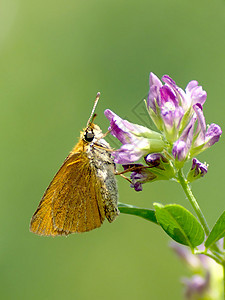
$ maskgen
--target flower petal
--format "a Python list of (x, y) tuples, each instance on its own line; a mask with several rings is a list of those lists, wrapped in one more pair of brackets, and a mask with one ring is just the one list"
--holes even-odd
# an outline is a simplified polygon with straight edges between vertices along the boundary
[(120, 164), (127, 164), (132, 163), (139, 160), (143, 155), (143, 151), (138, 148), (135, 145), (131, 144), (125, 144), (119, 149), (111, 153), (114, 157), (114, 162)]
[(165, 83), (169, 85), (175, 89), (176, 89), (177, 86), (175, 81), (168, 75), (165, 75), (162, 77), (162, 81), (166, 82)]
[[(123, 119), (122, 119), (117, 115), (113, 112), (111, 110), (107, 109), (104, 113), (110, 122), (110, 125), (109, 130), (110, 130), (112, 135), (116, 137), (122, 144), (126, 144), (130, 142), (132, 140), (132, 136), (129, 129), (127, 128), (127, 124), (124, 124)], [(128, 120), (127, 122), (129, 123)]]
[(153, 73), (151, 71), (149, 79), (149, 83), (150, 87), (147, 102), (147, 107), (150, 108), (156, 113), (156, 105), (155, 100), (158, 104), (160, 100), (160, 91), (159, 93), (161, 86), (162, 88), (162, 84), (158, 77)]
[(162, 87), (162, 84), (159, 78), (152, 72), (150, 72), (149, 81), (150, 88), (152, 86), (157, 86), (158, 88)]
[(180, 161), (184, 161), (187, 157), (188, 151), (189, 150), (186, 143), (184, 142), (185, 141), (179, 140), (175, 142), (173, 148), (172, 153), (174, 157)]
[(149, 182), (153, 180), (158, 176), (156, 175), (149, 170), (149, 169), (144, 168), (136, 171), (132, 172), (130, 178), (132, 182), (131, 187), (135, 189), (135, 191), (142, 191), (142, 184)]
[(201, 104), (196, 104), (192, 106), (197, 116), (198, 122), (198, 124), (195, 135), (197, 136), (197, 138), (195, 142), (195, 147), (199, 145), (204, 143), (205, 141), (206, 126), (205, 119), (202, 108)]
[(196, 169), (195, 170), (195, 176), (198, 176), (200, 174), (202, 178), (206, 173), (207, 173), (208, 169), (206, 165), (202, 163), (198, 160), (195, 158), (193, 158), (192, 163), (191, 171), (192, 170)]
[(203, 90), (202, 86), (198, 86), (198, 82), (194, 80), (193, 80), (189, 82), (185, 90), (187, 95), (192, 99), (192, 103), (195, 104), (199, 103), (199, 104), (203, 105), (206, 100), (207, 96), (207, 93)]
[(176, 97), (176, 95), (170, 87), (166, 85), (165, 85), (160, 89), (161, 101), (161, 105), (162, 107), (165, 103), (166, 102), (172, 102), (174, 106), (178, 107), (178, 101)]
[(208, 128), (207, 132), (206, 133), (205, 139), (207, 142), (205, 146), (206, 148), (207, 146), (207, 148), (211, 146), (217, 142), (218, 142), (220, 137), (222, 133), (221, 127), (216, 124), (211, 124)]

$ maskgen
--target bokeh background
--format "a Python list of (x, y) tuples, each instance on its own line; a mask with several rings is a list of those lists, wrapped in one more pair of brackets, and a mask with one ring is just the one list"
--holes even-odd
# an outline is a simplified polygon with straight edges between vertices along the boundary
[[(148, 78), (150, 70), (158, 75), (169, 74), (183, 89), (191, 79), (197, 79), (209, 95), (204, 107), (207, 123), (215, 122), (223, 127), (225, 105), (224, 98), (225, 51), (225, 2), (221, 0), (182, 1), (174, 0), (111, 1), (99, 0), (50, 1), (0, 0), (0, 96), (1, 148), (0, 270), (1, 299), (178, 299), (182, 298), (182, 287), (179, 283), (180, 277), (188, 274), (187, 270), (168, 247), (169, 238), (158, 226), (139, 218), (122, 214), (112, 225), (106, 221), (101, 228), (85, 234), (54, 238), (39, 237), (29, 232), (29, 223), (46, 187), (77, 140), (80, 131), (87, 122), (96, 93), (101, 90), (101, 99), (97, 109), (98, 117), (96, 121), (106, 132), (108, 124), (103, 112), (107, 107), (137, 123), (134, 107), (148, 94)], [(220, 142), (199, 157), (210, 164), (209, 172), (205, 178), (193, 184), (193, 190), (211, 226), (224, 209), (224, 156), (225, 146), (223, 137)], [(129, 188), (129, 184), (119, 177), (120, 202), (151, 208), (153, 202), (178, 203), (190, 208), (180, 187), (172, 182), (159, 182), (145, 185), (143, 192), (138, 193)]]

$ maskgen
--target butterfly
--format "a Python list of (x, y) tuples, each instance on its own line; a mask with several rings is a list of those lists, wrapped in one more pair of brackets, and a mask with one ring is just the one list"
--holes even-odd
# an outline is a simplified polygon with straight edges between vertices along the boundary
[(30, 227), (30, 231), (39, 235), (46, 236), (69, 235), (67, 234), (86, 232), (101, 226), (106, 217), (109, 222), (113, 222), (119, 213), (117, 205), (118, 199), (118, 194), (117, 183), (115, 177), (115, 165), (111, 154), (112, 150), (109, 144), (104, 140), (104, 136), (99, 126), (93, 123), (96, 116), (94, 112), (101, 93), (97, 93), (96, 100), (86, 127), (80, 134), (80, 138), (77, 144), (72, 150), (55, 176), (49, 185), (42, 198), (31, 220)]

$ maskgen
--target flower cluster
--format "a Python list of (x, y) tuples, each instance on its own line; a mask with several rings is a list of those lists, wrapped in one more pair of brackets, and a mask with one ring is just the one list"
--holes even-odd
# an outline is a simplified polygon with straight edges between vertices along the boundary
[[(210, 258), (206, 256), (201, 254), (197, 256), (192, 253), (189, 249), (183, 246), (177, 244), (173, 242), (171, 243), (171, 247), (179, 258), (182, 260), (191, 272), (192, 276), (188, 278), (186, 277), (182, 278), (182, 282), (184, 286), (185, 290), (184, 291), (185, 299), (189, 300), (194, 299), (210, 300), (221, 299), (223, 293), (222, 288), (223, 272), (222, 267)], [(200, 248), (204, 248), (201, 245)]]
[[(158, 129), (163, 132), (166, 139), (170, 144), (172, 148), (172, 155), (179, 161), (184, 161), (198, 154), (218, 141), (222, 132), (219, 126), (215, 124), (210, 125), (207, 130), (202, 108), (206, 100), (207, 95), (200, 85), (198, 87), (198, 82), (194, 80), (188, 83), (185, 91), (178, 87), (174, 81), (167, 75), (162, 76), (162, 80), (165, 84), (164, 86), (155, 74), (150, 73), (150, 89), (147, 104), (147, 108), (149, 113)], [(197, 122), (197, 127), (195, 131), (195, 125)]]
[[(115, 162), (121, 164), (129, 164), (134, 163), (152, 153), (159, 153), (164, 154), (160, 157), (171, 157), (174, 167), (178, 169), (182, 168), (185, 162), (210, 147), (218, 141), (222, 133), (221, 129), (217, 124), (212, 124), (207, 127), (205, 121), (203, 110), (203, 106), (206, 100), (207, 94), (195, 80), (190, 81), (184, 90), (177, 86), (175, 82), (167, 75), (162, 76), (163, 84), (156, 75), (150, 72), (150, 87), (146, 106), (149, 114), (160, 133), (153, 131), (148, 128), (124, 120), (108, 109), (105, 112), (105, 116), (109, 119), (110, 123), (109, 129), (112, 135), (116, 137), (123, 145), (120, 149), (114, 151)], [(136, 174), (132, 173), (131, 179), (136, 190), (141, 190), (140, 182), (152, 181), (154, 176), (149, 176), (149, 172), (157, 175), (157, 180), (162, 178), (155, 173), (157, 167), (152, 167), (151, 170), (144, 168), (141, 171), (140, 166)], [(191, 168), (196, 171), (191, 174), (196, 178), (194, 179), (189, 176), (191, 181), (203, 176), (207, 173), (207, 168), (204, 164), (206, 170), (202, 171), (196, 175), (199, 164)], [(171, 176), (163, 176), (170, 180)], [(166, 164), (162, 160), (161, 164)]]

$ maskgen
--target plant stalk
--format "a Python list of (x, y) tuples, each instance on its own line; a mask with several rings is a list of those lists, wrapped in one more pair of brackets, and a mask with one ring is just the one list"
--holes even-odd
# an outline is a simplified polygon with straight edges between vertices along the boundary
[(222, 265), (223, 267), (223, 299), (225, 300), (225, 265), (224, 261)]
[(210, 232), (210, 229), (204, 216), (193, 194), (190, 187), (187, 182), (186, 178), (185, 178), (182, 170), (180, 169), (178, 173), (178, 178), (181, 185), (188, 199), (196, 213), (206, 234), (206, 236), (208, 236)]

